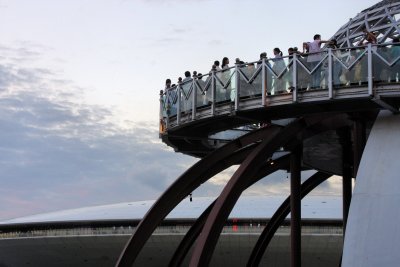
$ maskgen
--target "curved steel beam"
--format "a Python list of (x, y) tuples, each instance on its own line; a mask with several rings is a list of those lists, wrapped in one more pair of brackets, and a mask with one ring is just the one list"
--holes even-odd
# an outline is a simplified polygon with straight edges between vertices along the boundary
[(208, 266), (210, 261), (221, 231), (227, 218), (242, 192), (248, 184), (248, 179), (257, 174), (264, 160), (269, 157), (280, 147), (299, 134), (307, 127), (305, 119), (297, 119), (282, 130), (265, 137), (261, 143), (251, 152), (236, 171), (222, 191), (208, 217), (201, 234), (198, 239), (190, 262), (190, 266)]
[[(201, 214), (201, 215), (191, 227), (182, 240), (179, 245), (170, 261), (169, 266), (180, 266), (194, 242), (200, 233), (209, 214), (216, 200)], [(337, 114), (307, 128), (303, 133), (303, 138), (310, 137), (319, 133), (333, 129), (337, 127), (342, 127), (342, 125), (347, 125), (352, 122), (348, 120), (348, 116), (345, 114)], [(247, 186), (250, 186), (261, 179), (267, 175), (271, 168), (266, 164), (263, 169), (258, 173), (262, 173), (260, 177), (254, 177), (254, 180), (249, 182), (251, 183)], [(289, 165), (289, 157), (285, 158), (286, 159), (281, 158), (275, 161), (275, 164), (283, 165), (281, 164)], [(289, 142), (288, 145), (294, 145)], [(279, 167), (283, 168), (284, 166)]]
[[(179, 245), (170, 261), (169, 266), (172, 267), (177, 267), (181, 265), (187, 254), (200, 233), (205, 223), (208, 216), (216, 201), (215, 199), (201, 215), (191, 227), (182, 240)], [(288, 166), (290, 160), (289, 155), (286, 155), (276, 160), (275, 160), (273, 165), (268, 164), (264, 164), (264, 167), (260, 170), (258, 174), (250, 179), (247, 187), (249, 187), (264, 177), (278, 170)]]
[[(281, 205), (277, 210), (268, 223), (261, 234), (249, 258), (247, 265), (248, 267), (259, 266), (264, 253), (266, 249), (273, 237), (275, 233), (284, 220), (290, 212), (290, 195)], [(305, 181), (301, 186), (301, 199), (305, 196), (327, 179), (333, 175), (321, 172), (317, 172)]]
[(263, 139), (265, 136), (276, 135), (281, 131), (282, 127), (274, 125), (257, 130), (239, 138), (227, 144), (199, 161), (186, 171), (163, 193), (146, 214), (138, 226), (135, 232), (127, 243), (118, 260), (115, 266), (131, 266), (147, 241), (156, 228), (169, 213), (191, 192), (214, 175), (236, 163), (242, 161), (253, 149), (255, 143)]

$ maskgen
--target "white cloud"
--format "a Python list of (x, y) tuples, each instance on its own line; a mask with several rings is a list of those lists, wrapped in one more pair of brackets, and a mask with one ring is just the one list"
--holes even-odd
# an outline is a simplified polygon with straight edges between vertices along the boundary
[[(1, 219), (33, 213), (96, 204), (156, 198), (184, 169), (178, 166), (186, 166), (194, 160), (168, 150), (158, 139), (157, 129), (151, 122), (137, 123), (129, 122), (129, 128), (122, 127), (113, 120), (113, 110), (106, 107), (86, 104), (81, 99), (81, 89), (70, 81), (66, 81), (46, 69), (28, 68), (0, 61), (0, 149), (0, 175), (2, 179), (2, 190), (0, 208), (3, 212), (0, 216)], [(21, 50), (21, 56), (35, 54), (25, 50)]]

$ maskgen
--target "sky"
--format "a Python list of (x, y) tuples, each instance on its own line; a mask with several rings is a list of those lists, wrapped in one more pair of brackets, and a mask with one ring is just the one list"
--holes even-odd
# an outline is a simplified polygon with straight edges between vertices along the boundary
[[(155, 199), (186, 169), (195, 163), (197, 159), (176, 153), (158, 139), (159, 91), (168, 77), (174, 82), (187, 70), (205, 72), (211, 68), (212, 62), (227, 56), (233, 61), (237, 56), (245, 61), (255, 61), (260, 53), (265, 51), (271, 56), (273, 48), (278, 47), (283, 51), (292, 46), (301, 47), (302, 41), (310, 41), (315, 33), (320, 33), (323, 39), (328, 39), (345, 23), (363, 9), (375, 4), (377, 0), (337, 0), (331, 3), (318, 0), (301, 1), (284, 0), (280, 1), (258, 0), (240, 1), (232, 0), (0, 0), (0, 180), (0, 220), (27, 215), (64, 209), (129, 201)], [(284, 194), (288, 192), (287, 173), (279, 172), (250, 188), (245, 194)], [(213, 179), (194, 192), (194, 196), (214, 196), (220, 191), (235, 169), (231, 168)], [(339, 179), (333, 180), (321, 186), (325, 193), (340, 194)]]

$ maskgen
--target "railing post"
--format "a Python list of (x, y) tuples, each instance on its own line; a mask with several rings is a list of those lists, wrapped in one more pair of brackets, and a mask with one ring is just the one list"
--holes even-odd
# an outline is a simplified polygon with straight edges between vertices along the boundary
[(297, 86), (297, 54), (295, 53), (293, 53), (293, 57), (292, 59), (293, 63), (292, 64), (293, 68), (292, 79), (292, 85), (293, 89), (292, 90), (292, 94), (293, 102), (297, 102), (298, 98), (297, 97), (297, 91), (298, 93)]
[(370, 42), (367, 47), (368, 63), (368, 93), (371, 97), (373, 94), (373, 89), (372, 91), (373, 85), (373, 73), (372, 50), (372, 46)]
[(215, 75), (216, 67), (213, 65), (211, 73), (211, 86), (212, 92), (211, 90), (212, 96), (211, 111), (211, 115), (213, 116), (215, 115), (215, 111), (216, 93), (216, 88)]
[(235, 111), (239, 110), (239, 104), (240, 88), (240, 78), (239, 67), (239, 63), (236, 63), (235, 66), (236, 77), (235, 77), (236, 82), (235, 99)]
[(261, 73), (262, 77), (262, 101), (261, 105), (264, 106), (266, 106), (266, 101), (267, 89), (266, 82), (267, 84), (266, 69), (266, 59), (264, 56), (262, 59), (262, 63), (261, 67), (262, 67)]
[(192, 120), (195, 120), (196, 116), (197, 97), (197, 72), (193, 72), (192, 95)]
[(333, 74), (333, 67), (332, 48), (329, 48), (328, 51), (328, 85), (329, 95), (329, 99), (332, 99), (333, 97), (333, 78), (332, 80)]
[(180, 78), (178, 79), (177, 92), (177, 98), (178, 96), (177, 103), (177, 125), (181, 124), (180, 123), (181, 115), (181, 88), (182, 78)]

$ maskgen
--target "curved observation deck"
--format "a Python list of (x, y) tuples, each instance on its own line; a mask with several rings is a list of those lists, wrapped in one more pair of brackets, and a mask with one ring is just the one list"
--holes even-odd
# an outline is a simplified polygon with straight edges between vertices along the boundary
[(380, 109), (387, 109), (397, 114), (400, 106), (400, 43), (390, 43), (335, 49), (325, 49), (322, 53), (305, 55), (297, 54), (273, 59), (263, 58), (258, 61), (241, 65), (237, 64), (233, 67), (219, 71), (211, 70), (207, 75), (191, 77), (170, 88), (160, 92), (160, 136), (165, 143), (182, 153), (202, 157), (224, 144), (248, 132), (258, 128), (264, 123), (286, 124), (282, 119), (289, 119), (316, 114), (333, 113), (375, 112)]
[[(263, 58), (256, 62), (239, 65), (220, 71), (213, 70), (206, 75), (189, 78), (160, 93), (160, 135), (163, 141), (180, 152), (202, 158), (178, 177), (176, 181), (167, 188), (142, 220), (119, 258), (117, 266), (131, 266), (156, 228), (173, 208), (198, 187), (222, 171), (234, 165), (238, 167), (215, 200), (198, 218), (179, 245), (170, 261), (170, 266), (180, 266), (186, 256), (190, 257), (190, 266), (208, 266), (227, 218), (243, 192), (261, 179), (267, 179), (270, 174), (282, 169), (290, 172), (290, 195), (276, 211), (258, 239), (248, 259), (247, 266), (259, 266), (265, 252), (280, 223), (291, 212), (290, 266), (301, 266), (302, 261), (301, 236), (301, 199), (333, 174), (342, 175), (343, 205), (343, 228), (346, 233), (342, 266), (393, 266), (399, 261), (394, 248), (399, 242), (400, 236), (395, 234), (397, 229), (396, 224), (388, 223), (397, 221), (398, 208), (394, 203), (399, 200), (398, 166), (392, 161), (399, 149), (397, 137), (399, 117), (391, 114), (399, 112), (400, 100), (400, 0), (384, 0), (360, 13), (340, 28), (332, 38), (337, 40), (338, 50), (326, 49), (319, 54), (295, 55), (271, 59)], [(362, 46), (367, 36), (365, 30), (375, 35), (378, 44)], [(301, 183), (303, 169), (312, 169), (317, 172)], [(354, 202), (352, 200), (352, 177), (357, 177)], [(337, 258), (331, 261), (336, 267), (341, 260)], [(370, 255), (374, 255), (374, 261), (370, 261)], [(318, 266), (326, 264), (318, 261)]]

